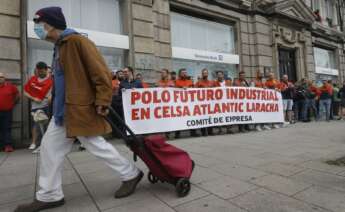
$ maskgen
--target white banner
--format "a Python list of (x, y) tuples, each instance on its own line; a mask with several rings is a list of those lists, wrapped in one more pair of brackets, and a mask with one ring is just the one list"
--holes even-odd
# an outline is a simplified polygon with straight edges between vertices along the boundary
[(274, 90), (255, 88), (233, 87), (222, 88), (193, 88), (189, 89), (171, 88), (130, 89), (123, 91), (123, 103), (125, 119), (129, 127), (137, 134), (141, 134), (163, 132), (202, 128), (212, 126), (216, 126), (240, 124), (267, 123), (280, 123), (284, 121), (282, 98), (280, 92)]

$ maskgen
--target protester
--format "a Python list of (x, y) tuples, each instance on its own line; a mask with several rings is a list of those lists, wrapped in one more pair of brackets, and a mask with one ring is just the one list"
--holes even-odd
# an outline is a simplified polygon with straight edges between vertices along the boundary
[(289, 124), (292, 123), (293, 110), (293, 105), (294, 89), (294, 85), (290, 82), (288, 80), (288, 75), (283, 75), (282, 79), (278, 86), (280, 91), (282, 95), (283, 103), (283, 107), (285, 120), (285, 124)]
[[(235, 80), (233, 85), (239, 87), (250, 87), (250, 83), (245, 79), (245, 73), (244, 71), (240, 71), (239, 74), (239, 78)], [(246, 124), (240, 124), (239, 127), (239, 131), (245, 133), (245, 132), (250, 131), (250, 125)]]
[(333, 93), (334, 93), (333, 91), (334, 87), (333, 89), (333, 84), (332, 80), (327, 80), (328, 85), (331, 87), (332, 93), (331, 98), (330, 113), (330, 120), (334, 120), (333, 112), (334, 104)]
[(340, 90), (339, 89), (339, 94), (341, 101), (341, 117), (344, 121), (345, 119), (345, 81), (344, 81), (342, 86)]
[(120, 90), (123, 91), (123, 89), (143, 88), (142, 82), (135, 79), (134, 78), (134, 69), (131, 67), (129, 66), (123, 69), (123, 79), (120, 84)]
[(225, 79), (224, 72), (219, 70), (220, 71), (216, 71), (216, 75), (217, 77), (215, 81), (214, 82), (214, 86), (217, 87), (228, 87), (232, 86), (232, 80), (230, 79)]
[[(259, 70), (258, 69), (256, 73), (256, 77), (255, 79), (252, 83), (254, 87), (261, 88), (266, 88), (265, 85), (264, 80), (263, 82), (264, 74)], [(263, 129), (266, 130), (271, 130), (271, 128), (266, 124), (256, 124), (255, 127), (257, 131), (262, 131)]]
[(320, 90), (319, 95), (320, 102), (319, 103), (319, 117), (321, 118), (324, 116), (321, 114), (325, 113), (325, 117), (326, 121), (330, 121), (331, 106), (333, 91), (332, 87), (330, 86), (326, 80), (323, 80), (323, 85), (318, 89)]
[[(192, 88), (194, 85), (192, 80), (190, 80), (190, 78), (187, 73), (187, 70), (185, 68), (181, 68), (178, 73), (179, 77), (175, 82), (175, 87), (178, 88), (184, 88), (182, 89)], [(191, 129), (191, 136), (196, 137), (199, 135), (195, 132), (197, 131), (193, 129), (192, 131)], [(176, 131), (175, 134), (175, 138), (180, 138), (180, 131)]]
[[(48, 117), (49, 113), (49, 102), (51, 98), (51, 89), (53, 84), (52, 80), (48, 74), (48, 67), (46, 63), (42, 62), (36, 63), (35, 76), (31, 77), (24, 87), (24, 95), (31, 100), (31, 114), (33, 114), (40, 110), (44, 112)], [(43, 136), (40, 128), (36, 122), (33, 119), (32, 124), (32, 142), (30, 146), (29, 145), (29, 150), (34, 150), (39, 146), (38, 142), (38, 138)], [(39, 149), (38, 149), (32, 153), (38, 153)], [(46, 126), (43, 127), (46, 128)]]
[[(214, 82), (214, 86), (217, 87), (228, 87), (232, 86), (232, 82), (231, 78), (225, 79), (224, 72), (220, 70), (219, 70), (217, 71), (216, 72), (216, 80)], [(233, 133), (232, 129), (232, 125), (228, 125), (226, 128), (226, 130), (228, 134), (232, 134)], [(220, 132), (221, 130), (221, 128), (217, 128), (219, 129)]]
[[(112, 87), (113, 94), (112, 95), (112, 101), (111, 105), (114, 110), (122, 117), (123, 117), (123, 110), (121, 94), (120, 85), (121, 81), (124, 79), (123, 72), (122, 70), (118, 70), (115, 72), (113, 72)], [(119, 136), (114, 130), (112, 133), (112, 136), (116, 138), (120, 138), (120, 134)], [(111, 114), (109, 115), (112, 120), (118, 120), (113, 117), (113, 114)], [(119, 127), (120, 126), (122, 125), (120, 123), (115, 121), (115, 125), (116, 123)]]
[(314, 85), (312, 80), (308, 80), (307, 84), (308, 84), (305, 95), (306, 96), (305, 101), (303, 107), (303, 122), (310, 122), (309, 111), (311, 108), (313, 111), (314, 117), (316, 121), (319, 119), (318, 112), (316, 105), (316, 100), (317, 100), (319, 95), (319, 91), (317, 87)]
[(162, 69), (161, 72), (161, 78), (156, 84), (157, 87), (161, 87), (163, 88), (170, 87), (174, 87), (175, 85), (174, 81), (170, 79), (169, 78), (169, 70), (166, 69)]
[(5, 152), (13, 152), (14, 150), (11, 138), (12, 120), (12, 116), (13, 110), (16, 104), (19, 100), (19, 94), (18, 90), (14, 85), (9, 82), (7, 82), (4, 74), (0, 72), (0, 128), (0, 152), (3, 148)]
[(141, 82), (143, 88), (148, 88), (151, 86), (149, 84), (143, 81), (143, 79), (142, 74), (138, 73), (137, 75), (136, 73), (136, 81)]
[[(274, 73), (270, 72), (268, 75), (268, 78), (265, 83), (265, 86), (267, 89), (278, 90), (279, 85), (279, 81), (275, 79), (275, 77)], [(279, 124), (272, 124), (272, 127), (278, 129), (276, 128), (280, 128)]]
[[(201, 72), (201, 78), (195, 85), (196, 88), (208, 88), (215, 87), (215, 82), (208, 79), (209, 74), (208, 69), (204, 68)], [(201, 128), (201, 132), (203, 136), (212, 135), (214, 135), (212, 127), (208, 127), (206, 128)]]
[(303, 116), (304, 107), (306, 104), (306, 95), (308, 86), (306, 81), (305, 79), (301, 79), (300, 81), (296, 83), (295, 87), (294, 106), (294, 113), (295, 121), (303, 121), (304, 117)]
[(340, 116), (340, 112), (341, 98), (340, 98), (338, 85), (335, 82), (333, 85), (333, 94), (332, 99), (333, 103), (332, 105), (333, 111), (332, 109), (333, 113), (333, 119), (341, 120)]
[(170, 78), (175, 84), (176, 79), (177, 79), (176, 75), (177, 75), (175, 71), (171, 71), (173, 72), (170, 72)]
[[(39, 184), (40, 188), (36, 194), (35, 200), (31, 203), (18, 206), (15, 212), (34, 212), (60, 206), (65, 203), (62, 188), (62, 174), (64, 158), (67, 153), (71, 151), (75, 136), (89, 152), (105, 161), (110, 168), (120, 173), (123, 183), (121, 187), (115, 194), (116, 198), (126, 197), (133, 193), (143, 174), (132, 162), (121, 156), (117, 150), (100, 135), (111, 132), (111, 128), (104, 118), (107, 114), (107, 108), (111, 103), (112, 93), (110, 73), (103, 58), (93, 42), (86, 37), (78, 33), (72, 29), (66, 28), (66, 22), (60, 7), (47, 7), (36, 12), (34, 20), (34, 31), (40, 39), (49, 41), (55, 44), (52, 70), (54, 75), (53, 108), (53, 117), (43, 138), (41, 147)], [(63, 60), (63, 67), (59, 62)]]

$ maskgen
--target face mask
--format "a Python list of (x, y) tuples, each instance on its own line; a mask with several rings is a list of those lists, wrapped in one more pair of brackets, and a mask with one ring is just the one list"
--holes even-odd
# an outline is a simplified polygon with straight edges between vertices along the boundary
[(34, 27), (35, 34), (41, 39), (44, 40), (46, 39), (48, 32), (44, 29), (44, 25), (42, 24), (35, 24)]

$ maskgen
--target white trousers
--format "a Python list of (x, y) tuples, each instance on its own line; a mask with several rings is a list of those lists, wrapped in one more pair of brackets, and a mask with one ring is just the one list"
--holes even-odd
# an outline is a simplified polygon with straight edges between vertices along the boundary
[[(52, 119), (44, 136), (43, 137), (40, 152), (40, 172), (39, 183), (40, 189), (36, 194), (37, 200), (45, 202), (52, 202), (61, 200), (64, 196), (62, 189), (62, 178), (63, 164), (65, 156), (72, 150), (73, 140), (66, 137), (66, 130), (64, 126), (56, 126), (54, 119)], [(139, 169), (130, 161), (120, 155), (118, 151), (101, 136), (89, 137), (78, 136), (79, 140), (88, 151), (97, 157), (105, 161), (106, 164), (112, 169), (120, 174), (122, 181), (130, 180), (136, 177), (139, 173)]]

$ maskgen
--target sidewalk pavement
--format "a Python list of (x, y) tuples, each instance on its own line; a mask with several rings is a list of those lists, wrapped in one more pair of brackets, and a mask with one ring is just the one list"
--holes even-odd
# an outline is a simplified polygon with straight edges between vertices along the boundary
[[(284, 128), (269, 131), (230, 135), (222, 135), (206, 137), (180, 139), (171, 142), (189, 152), (197, 164), (191, 180), (193, 184), (191, 193), (186, 198), (178, 198), (172, 186), (159, 183), (152, 186), (146, 178), (142, 181), (134, 195), (124, 199), (113, 199), (113, 193), (120, 185), (119, 177), (108, 168), (103, 162), (86, 152), (75, 151), (68, 155), (64, 165), (63, 184), (66, 202), (65, 206), (47, 211), (54, 212), (96, 212), (100, 211), (115, 212), (221, 212), (313, 212), (345, 212), (345, 167), (327, 165), (324, 161), (345, 155), (345, 122), (300, 123)], [(37, 188), (38, 168), (39, 156), (31, 154), (28, 150), (19, 150), (10, 154), (0, 153), (0, 212), (12, 211), (18, 204), (31, 201)], [(129, 158), (133, 157), (126, 147), (118, 140), (111, 141), (122, 154)], [(136, 164), (147, 173), (147, 169), (141, 161)]]

